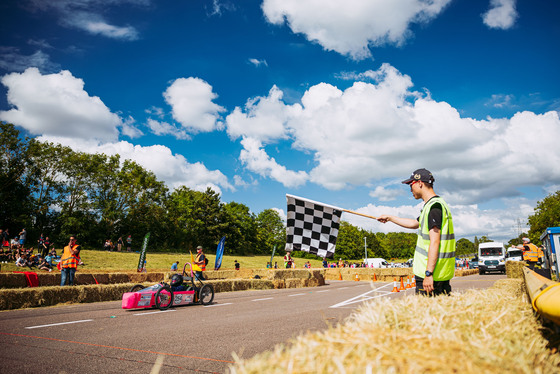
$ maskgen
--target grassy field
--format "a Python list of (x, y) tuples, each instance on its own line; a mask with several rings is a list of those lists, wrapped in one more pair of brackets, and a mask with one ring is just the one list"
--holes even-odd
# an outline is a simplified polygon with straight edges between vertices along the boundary
[[(136, 271), (138, 265), (140, 254), (137, 252), (113, 252), (94, 250), (81, 250), (81, 258), (85, 265), (79, 266), (78, 271), (85, 272), (98, 271), (103, 272), (132, 271)], [(174, 262), (179, 261), (179, 268), (182, 269), (186, 262), (190, 262), (190, 253), (147, 253), (146, 260), (146, 266), (148, 271), (169, 271)], [(252, 269), (265, 268), (268, 261), (270, 261), (270, 256), (231, 256), (225, 255), (222, 260), (222, 264), (221, 269), (234, 269), (234, 261), (237, 260), (240, 264), (240, 268), (248, 268)], [(295, 258), (296, 268), (303, 268), (306, 261), (310, 261), (312, 267), (322, 267), (321, 261)], [(24, 268), (18, 267), (13, 263), (8, 264), (1, 264), (1, 271), (5, 272), (29, 270), (29, 268)], [(214, 254), (207, 255), (209, 262), (207, 268), (209, 270), (214, 270), (215, 256)], [(275, 256), (272, 263), (277, 262), (280, 269), (284, 266), (283, 256)]]

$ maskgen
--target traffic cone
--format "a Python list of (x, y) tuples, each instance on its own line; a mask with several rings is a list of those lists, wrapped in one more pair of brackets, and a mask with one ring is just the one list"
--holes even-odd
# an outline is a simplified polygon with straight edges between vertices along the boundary
[(392, 292), (399, 292), (399, 290), (397, 286), (397, 281), (395, 277), (394, 279), (394, 286)]
[(400, 284), (399, 291), (405, 291), (406, 289), (404, 287), (403, 277), (401, 275), (400, 280)]
[(340, 271), (339, 274), (339, 280), (342, 280), (342, 277)]
[(411, 288), (416, 288), (415, 276), (412, 276), (412, 279)]
[(377, 282), (377, 278), (375, 272), (373, 275), (373, 281), (376, 282)]
[(407, 276), (407, 280), (405, 288), (408, 289), (412, 288), (411, 287), (410, 280), (410, 276)]
[(360, 280), (358, 276), (358, 274), (356, 274), (355, 277), (355, 281), (359, 281)]

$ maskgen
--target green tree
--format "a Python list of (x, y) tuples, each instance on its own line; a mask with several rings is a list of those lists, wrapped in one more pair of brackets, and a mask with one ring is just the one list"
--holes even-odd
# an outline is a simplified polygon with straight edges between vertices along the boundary
[(384, 238), (381, 242), (381, 244), (384, 249), (384, 251), (387, 255), (387, 259), (402, 258), (411, 258), (414, 254), (415, 246), (417, 239), (417, 234), (409, 233), (396, 232), (391, 232), (386, 234)]
[(256, 218), (257, 235), (256, 240), (256, 253), (263, 254), (270, 254), (275, 245), (277, 245), (277, 250), (285, 248), (286, 228), (278, 212), (273, 209), (266, 209), (259, 213)]
[(226, 235), (227, 245), (225, 249), (228, 253), (237, 253), (242, 255), (255, 254), (257, 239), (257, 228), (255, 218), (246, 205), (235, 202), (231, 202), (223, 205), (223, 218), (226, 224), (223, 230), (224, 235)]
[[(198, 245), (202, 245), (206, 249), (213, 248), (224, 234), (224, 230), (227, 225), (223, 217), (222, 206), (219, 194), (209, 188), (204, 192), (195, 191), (183, 186), (172, 192), (166, 200), (165, 205), (167, 212), (169, 233), (173, 240), (173, 244), (185, 249), (187, 251), (194, 251)], [(226, 253), (231, 250), (226, 242)]]
[(18, 130), (11, 124), (0, 122), (0, 216), (2, 219), (3, 229), (9, 228), (12, 235), (25, 226), (29, 228), (32, 204), (31, 197), (31, 192), (35, 183), (34, 175), (28, 171), (31, 161), (29, 149), (30, 145), (33, 141), (26, 138), (21, 138)]
[(61, 207), (63, 202), (64, 171), (62, 160), (65, 155), (72, 153), (72, 151), (69, 147), (65, 147), (51, 143), (34, 141), (30, 145), (30, 154), (32, 162), (32, 172), (36, 179), (33, 189), (32, 197), (33, 199), (33, 212), (35, 223), (35, 229), (39, 232), (56, 230), (55, 228), (59, 210), (57, 207)]
[(456, 241), (456, 255), (460, 256), (463, 255), (469, 255), (475, 253), (476, 253), (477, 249), (475, 249), (474, 244), (470, 241), (468, 239), (462, 238)]
[(558, 191), (549, 195), (537, 203), (537, 205), (534, 209), (534, 214), (528, 217), (528, 223), (530, 227), (528, 236), (532, 243), (540, 244), (540, 235), (545, 231), (547, 227), (555, 227), (560, 226), (560, 191)]
[(339, 232), (336, 244), (336, 249), (334, 257), (337, 259), (341, 258), (344, 260), (356, 260), (364, 257), (364, 242), (362, 232), (355, 226), (345, 221), (341, 221), (340, 224)]

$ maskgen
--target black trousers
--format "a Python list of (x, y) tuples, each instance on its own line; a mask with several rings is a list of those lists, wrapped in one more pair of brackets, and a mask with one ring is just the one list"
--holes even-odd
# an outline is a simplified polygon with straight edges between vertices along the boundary
[[(434, 291), (429, 294), (429, 296), (436, 296), (444, 294), (450, 295), (452, 289), (449, 280), (445, 281), (434, 281)], [(415, 294), (428, 295), (428, 293), (424, 290), (423, 286), (423, 282), (424, 278), (421, 278), (415, 275), (416, 289)]]

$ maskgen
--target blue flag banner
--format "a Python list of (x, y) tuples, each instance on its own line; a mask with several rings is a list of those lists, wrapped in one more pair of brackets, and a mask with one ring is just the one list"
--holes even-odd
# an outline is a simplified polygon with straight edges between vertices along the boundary
[(225, 242), (226, 237), (224, 235), (220, 241), (217, 248), (216, 255), (215, 266), (214, 270), (219, 270), (221, 266), (224, 252)]

